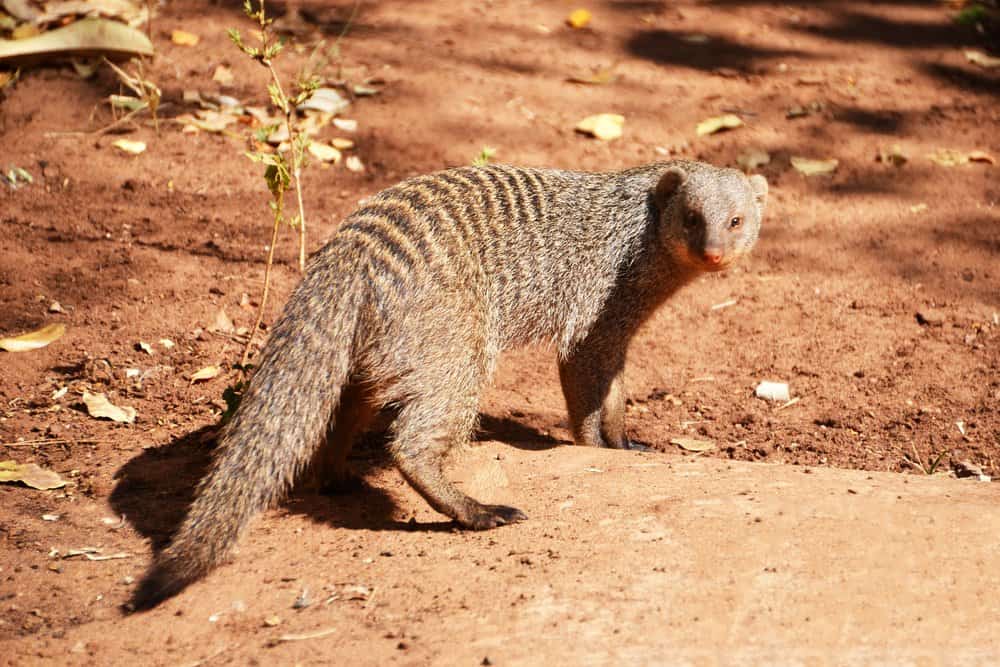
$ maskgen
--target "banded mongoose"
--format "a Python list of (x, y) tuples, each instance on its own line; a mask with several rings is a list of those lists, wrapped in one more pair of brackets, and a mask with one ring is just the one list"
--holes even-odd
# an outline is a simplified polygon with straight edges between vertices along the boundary
[(670, 161), (606, 174), (493, 165), (453, 169), (406, 180), (372, 197), (344, 221), (326, 245), (315, 254), (275, 325), (237, 412), (222, 432), (213, 466), (200, 485), (189, 513), (166, 549), (160, 553), (134, 596), (135, 608), (151, 607), (206, 573), (226, 557), (253, 516), (280, 499), (310, 464), (332, 481), (347, 476), (346, 460), (353, 442), (383, 405), (398, 407), (388, 450), (403, 476), (433, 508), (469, 529), (486, 529), (527, 518), (515, 507), (482, 504), (459, 491), (442, 473), (446, 453), (468, 441), (476, 422), (479, 396), (503, 349), (545, 341), (554, 345), (575, 444), (628, 449), (624, 424), (623, 367), (630, 338), (661, 302), (700, 274), (724, 269), (752, 248), (757, 239), (768, 188), (766, 179), (693, 161)]

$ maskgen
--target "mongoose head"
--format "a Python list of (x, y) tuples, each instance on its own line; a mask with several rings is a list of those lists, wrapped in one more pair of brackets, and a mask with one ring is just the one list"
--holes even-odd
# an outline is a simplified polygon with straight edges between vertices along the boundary
[(655, 198), (660, 215), (661, 237), (668, 246), (667, 251), (680, 263), (696, 271), (721, 271), (751, 250), (757, 240), (768, 190), (767, 179), (759, 175), (748, 177), (734, 169), (721, 169), (699, 164), (684, 167), (670, 166), (659, 179), (655, 192)]

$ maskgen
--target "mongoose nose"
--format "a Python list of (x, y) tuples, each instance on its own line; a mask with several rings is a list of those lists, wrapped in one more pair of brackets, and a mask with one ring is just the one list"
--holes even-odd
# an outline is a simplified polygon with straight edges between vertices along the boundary
[(712, 264), (717, 264), (721, 263), (722, 258), (722, 254), (720, 251), (712, 250), (706, 250), (703, 255), (706, 262)]

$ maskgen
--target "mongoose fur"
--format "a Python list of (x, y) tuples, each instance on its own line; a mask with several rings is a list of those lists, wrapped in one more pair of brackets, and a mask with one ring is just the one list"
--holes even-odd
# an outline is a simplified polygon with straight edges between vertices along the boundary
[(554, 344), (575, 444), (628, 449), (624, 425), (623, 367), (630, 338), (661, 302), (700, 274), (723, 269), (754, 247), (768, 190), (766, 179), (693, 161), (670, 161), (613, 173), (593, 173), (501, 166), (459, 168), (409, 179), (372, 197), (345, 220), (325, 246), (314, 255), (273, 330), (237, 412), (222, 432), (213, 467), (201, 483), (186, 519), (139, 586), (132, 604), (145, 609), (175, 594), (225, 559), (252, 517), (280, 499), (309, 465), (332, 480), (345, 478), (348, 451), (382, 406), (395, 405), (399, 412), (391, 428), (390, 452), (401, 473), (432, 507), (469, 529), (486, 529), (527, 518), (517, 508), (482, 504), (459, 491), (442, 473), (446, 453), (468, 441), (476, 421), (479, 396), (503, 349), (540, 342)]

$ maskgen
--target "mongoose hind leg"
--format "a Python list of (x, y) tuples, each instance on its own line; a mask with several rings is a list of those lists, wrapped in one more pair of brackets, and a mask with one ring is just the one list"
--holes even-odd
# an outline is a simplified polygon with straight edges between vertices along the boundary
[(323, 494), (338, 494), (358, 490), (363, 484), (361, 480), (351, 469), (347, 461), (350, 451), (357, 440), (372, 425), (378, 412), (372, 393), (359, 382), (353, 382), (342, 390), (340, 402), (331, 421), (324, 444), (320, 449), (313, 464), (311, 485)]
[(395, 438), (389, 448), (399, 469), (405, 478), (435, 510), (452, 518), (464, 527), (478, 530), (487, 529), (526, 519), (526, 515), (516, 508), (500, 505), (489, 505), (478, 502), (460, 491), (445, 477), (443, 467), (448, 454), (454, 448), (460, 448), (469, 441), (477, 415), (477, 394), (467, 398), (449, 396), (446, 389), (414, 397), (403, 407), (394, 426)]

